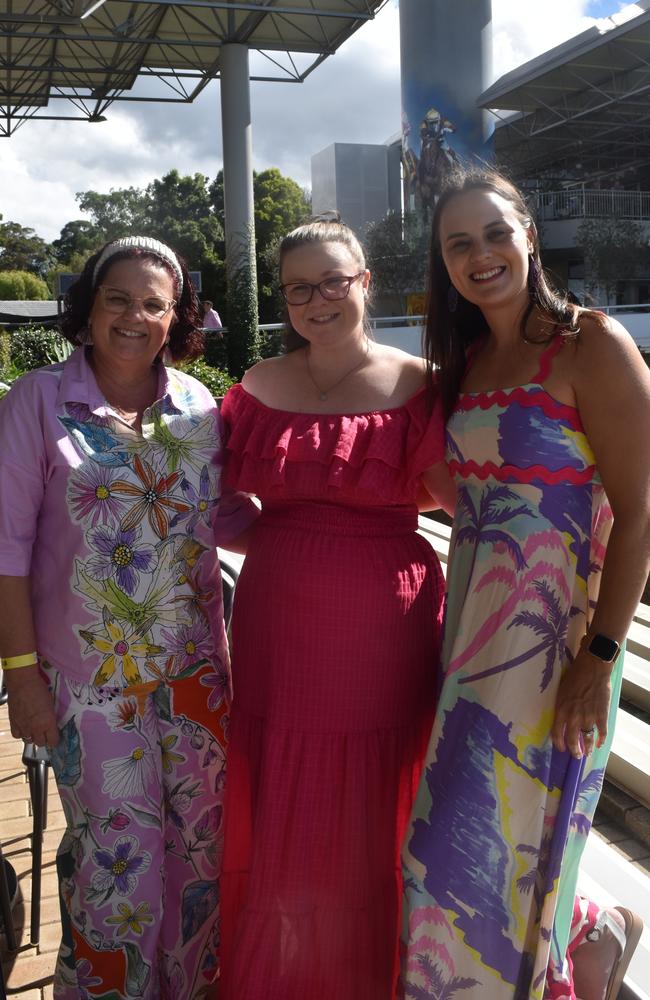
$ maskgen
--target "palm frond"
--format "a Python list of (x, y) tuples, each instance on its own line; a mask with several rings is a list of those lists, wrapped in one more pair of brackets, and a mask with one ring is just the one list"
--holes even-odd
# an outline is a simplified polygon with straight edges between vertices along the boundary
[(464, 525), (456, 534), (455, 541), (456, 545), (466, 542), (473, 543), (478, 539), (478, 529), (473, 525)]
[(534, 855), (532, 856), (538, 857), (540, 852), (538, 846), (521, 843), (516, 846), (516, 850), (519, 852)]
[(530, 509), (525, 506), (513, 507), (507, 506), (496, 510), (490, 509), (489, 518), (484, 519), (491, 524), (504, 524), (520, 515), (531, 515)]
[(534, 589), (540, 597), (552, 618), (559, 627), (563, 622), (566, 629), (566, 615), (562, 606), (560, 597), (547, 581), (543, 580), (536, 580), (533, 585)]
[(581, 813), (574, 813), (571, 820), (571, 828), (577, 832), (580, 836), (587, 837), (591, 829), (591, 821)]
[(469, 491), (466, 487), (460, 486), (458, 492), (457, 505), (459, 509), (464, 510), (467, 515), (474, 525), (478, 524), (478, 513), (475, 508)]
[(580, 783), (579, 790), (578, 799), (584, 799), (589, 792), (600, 792), (604, 775), (604, 768), (598, 768), (591, 771), (584, 780)]
[(425, 975), (430, 984), (435, 985), (440, 989), (444, 981), (441, 973), (438, 967), (434, 963), (429, 954), (423, 952), (418, 954), (416, 960), (421, 972)]
[(480, 541), (487, 543), (494, 544), (504, 544), (512, 556), (518, 569), (520, 570), (525, 568), (527, 564), (522, 551), (518, 543), (509, 535), (505, 532), (497, 531), (485, 531), (481, 533)]
[(545, 665), (540, 682), (540, 692), (545, 691), (549, 684), (552, 678), (557, 657), (562, 644), (556, 641), (553, 645), (549, 645), (546, 651), (545, 658)]
[(547, 620), (537, 613), (524, 610), (515, 615), (507, 627), (518, 626), (522, 625), (531, 629), (536, 635), (543, 636), (547, 636), (555, 642), (556, 638), (555, 632), (550, 624)]
[(480, 984), (478, 981), (469, 977), (454, 977), (450, 982), (445, 984), (443, 991), (439, 994), (439, 1000), (450, 1000), (458, 991), (469, 989)]
[(534, 888), (537, 876), (537, 869), (531, 869), (531, 870), (516, 880), (517, 887), (525, 894), (529, 894)]
[(406, 987), (405, 997), (409, 1000), (438, 1000), (439, 994), (432, 992), (426, 987), (421, 987), (416, 984), (407, 984)]
[(502, 502), (512, 500), (519, 500), (518, 494), (505, 484), (496, 487), (492, 487), (483, 494), (486, 506), (491, 506), (498, 502)]

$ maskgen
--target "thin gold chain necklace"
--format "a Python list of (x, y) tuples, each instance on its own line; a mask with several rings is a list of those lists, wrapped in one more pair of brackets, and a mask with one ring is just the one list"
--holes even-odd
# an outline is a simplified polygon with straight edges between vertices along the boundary
[(370, 343), (366, 337), (366, 348), (363, 358), (354, 367), (350, 369), (334, 383), (325, 388), (321, 387), (314, 377), (310, 365), (309, 358), (310, 348), (307, 348), (305, 354), (306, 368), (308, 376), (316, 390), (320, 401), (327, 401), (329, 394), (347, 379), (351, 375), (360, 369), (367, 361), (370, 351)]

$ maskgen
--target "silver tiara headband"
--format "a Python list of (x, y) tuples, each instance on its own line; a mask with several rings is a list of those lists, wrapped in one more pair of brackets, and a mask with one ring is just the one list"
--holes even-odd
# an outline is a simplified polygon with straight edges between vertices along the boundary
[(173, 270), (179, 282), (179, 294), (183, 287), (183, 275), (178, 259), (170, 247), (155, 239), (148, 237), (139, 237), (135, 236), (122, 238), (112, 242), (105, 247), (96, 263), (93, 274), (93, 287), (95, 287), (100, 270), (110, 258), (121, 251), (135, 248), (147, 251), (157, 256), (169, 264)]

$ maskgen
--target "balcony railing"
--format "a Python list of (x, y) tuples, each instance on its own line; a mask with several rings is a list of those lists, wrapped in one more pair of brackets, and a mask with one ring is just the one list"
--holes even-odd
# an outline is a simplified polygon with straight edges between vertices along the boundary
[(650, 191), (608, 190), (572, 189), (564, 191), (536, 192), (535, 197), (538, 218), (542, 220), (554, 220), (577, 219), (597, 217), (613, 217), (625, 219), (650, 220)]

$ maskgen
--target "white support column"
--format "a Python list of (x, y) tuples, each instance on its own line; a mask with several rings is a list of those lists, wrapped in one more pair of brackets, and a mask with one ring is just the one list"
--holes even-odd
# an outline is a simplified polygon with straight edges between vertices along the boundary
[(254, 217), (252, 147), (248, 47), (240, 44), (227, 44), (222, 47), (220, 63), (225, 219), (227, 262), (229, 271), (234, 267), (236, 271), (242, 263), (250, 263), (254, 271)]
[(228, 299), (227, 303), (228, 347), (228, 360), (230, 373), (239, 378), (246, 369), (259, 360), (259, 326), (257, 300), (252, 157), (252, 134), (250, 102), (248, 48), (244, 45), (232, 43), (222, 47), (220, 60), (224, 179), (224, 202)]

